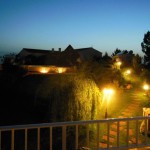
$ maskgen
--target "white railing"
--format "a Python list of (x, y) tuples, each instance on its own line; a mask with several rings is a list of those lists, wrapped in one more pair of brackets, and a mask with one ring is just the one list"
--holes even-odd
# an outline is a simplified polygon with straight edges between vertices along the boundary
[[(77, 150), (82, 147), (86, 147), (92, 150), (111, 149), (122, 149), (143, 147), (150, 146), (150, 139), (148, 135), (149, 131), (149, 121), (150, 117), (146, 116), (147, 117), (142, 117), (120, 118), (110, 118), (102, 120), (82, 121), (67, 122), (49, 123), (34, 124), (24, 125), (4, 126), (0, 126), (0, 150), (27, 150), (31, 149), (42, 150), (57, 150), (55, 149), (64, 150)], [(144, 122), (144, 130), (143, 134), (140, 133), (141, 123)]]

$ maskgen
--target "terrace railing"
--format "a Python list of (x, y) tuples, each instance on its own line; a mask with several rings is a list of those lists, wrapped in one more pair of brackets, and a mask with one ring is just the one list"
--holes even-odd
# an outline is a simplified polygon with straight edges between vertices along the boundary
[(0, 126), (0, 150), (58, 150), (56, 149), (63, 150), (71, 150), (86, 149), (94, 150), (113, 149), (117, 150), (133, 148), (143, 147), (150, 146), (150, 141), (149, 134), (150, 126), (149, 122), (150, 116), (142, 117), (120, 118), (113, 118), (101, 120), (79, 121), (68, 122), (48, 123), (34, 124), (22, 125), (4, 126)]

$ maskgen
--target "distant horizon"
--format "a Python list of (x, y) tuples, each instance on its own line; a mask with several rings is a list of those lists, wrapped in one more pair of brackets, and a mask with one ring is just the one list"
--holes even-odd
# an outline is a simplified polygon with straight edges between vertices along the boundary
[[(16, 50), (12, 51), (13, 50), (7, 51), (1, 51), (0, 49), (0, 56), (2, 56), (13, 53), (16, 54), (17, 54), (24, 48), (34, 49), (47, 50), (51, 51), (53, 49), (56, 51), (59, 51), (59, 48), (60, 48), (62, 49), (60, 50), (63, 51), (67, 48), (68, 45), (64, 48), (58, 47), (58, 48), (54, 48), (53, 47), (49, 49), (36, 48), (30, 47), (24, 47), (17, 51)], [(73, 45), (69, 44), (70, 45), (75, 49), (86, 48), (91, 47), (103, 53), (101, 54), (104, 55), (105, 55), (106, 52), (110, 57), (115, 50), (116, 50), (116, 48), (113, 52), (112, 50), (112, 53), (110, 53), (106, 51), (102, 51), (97, 49), (92, 46), (82, 47), (78, 48), (80, 47), (74, 47)], [(133, 52), (133, 54), (137, 54), (142, 57), (145, 55), (142, 51), (142, 50), (141, 48), (141, 53), (136, 53), (136, 51), (132, 50)], [(124, 50), (130, 51), (131, 50), (124, 49), (120, 49), (121, 51)]]

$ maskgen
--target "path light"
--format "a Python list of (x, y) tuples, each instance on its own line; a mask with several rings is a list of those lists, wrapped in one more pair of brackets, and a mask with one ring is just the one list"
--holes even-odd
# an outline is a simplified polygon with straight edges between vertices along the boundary
[(127, 75), (131, 74), (131, 70), (128, 69), (126, 72)]
[(62, 73), (66, 72), (66, 68), (60, 67), (58, 67), (58, 71), (57, 69), (58, 73)]
[(122, 63), (121, 61), (117, 61), (116, 63), (117, 69), (120, 69), (120, 67)]
[(45, 67), (41, 67), (43, 68), (40, 68), (40, 73), (41, 73), (45, 74), (49, 72), (49, 69)]
[(104, 88), (103, 92), (104, 96), (104, 98), (106, 101), (106, 105), (105, 114), (105, 118), (107, 118), (108, 114), (107, 110), (108, 104), (112, 95), (114, 94), (114, 90), (109, 88)]
[(119, 60), (117, 63), (118, 67), (119, 66), (122, 64)]
[(145, 91), (149, 90), (149, 85), (148, 84), (144, 84), (143, 87), (143, 88)]
[(145, 95), (148, 95), (148, 92), (150, 88), (148, 84), (145, 84), (144, 83), (143, 88), (145, 91)]

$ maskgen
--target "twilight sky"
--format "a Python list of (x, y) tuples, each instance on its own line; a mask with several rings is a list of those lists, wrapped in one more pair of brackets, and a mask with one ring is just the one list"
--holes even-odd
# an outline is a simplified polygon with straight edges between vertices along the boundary
[(144, 35), (150, 28), (150, 0), (0, 0), (0, 52), (14, 52), (18, 53), (24, 47), (28, 48), (49, 49), (55, 48), (57, 51), (59, 47), (64, 49), (70, 44), (75, 48), (79, 48), (92, 47), (100, 51), (104, 54), (106, 52), (111, 55), (117, 47), (122, 50), (126, 49), (129, 50), (133, 50), (135, 54), (137, 53), (143, 55), (141, 48), (141, 43), (143, 39)]

